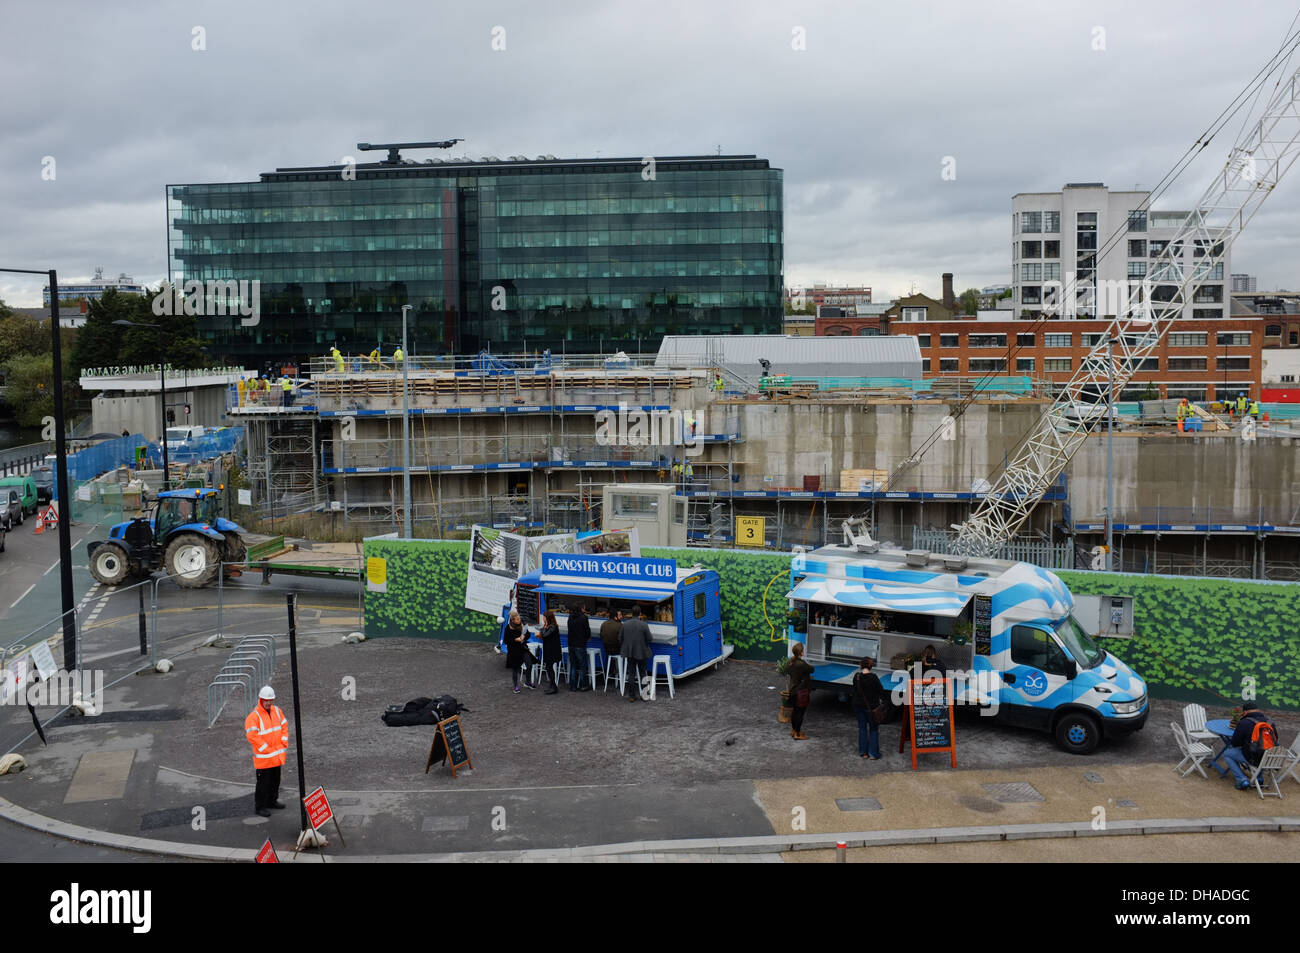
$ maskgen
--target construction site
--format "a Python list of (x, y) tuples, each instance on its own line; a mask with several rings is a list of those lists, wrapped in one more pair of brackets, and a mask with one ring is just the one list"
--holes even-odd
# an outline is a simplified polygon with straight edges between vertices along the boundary
[[(762, 517), (764, 547), (818, 546), (835, 537), (844, 518), (868, 517), (878, 539), (942, 551), (1054, 401), (1047, 384), (1027, 378), (921, 379), (741, 375), (724, 362), (694, 367), (615, 356), (545, 356), (460, 359), (411, 357), (402, 370), (352, 357), (317, 360), (289, 406), (230, 388), (228, 415), (245, 429), (248, 479), (262, 514), (331, 513), (338, 526), (370, 536), (401, 530), (404, 468), (409, 466), (412, 527), (418, 537), (462, 536), (475, 523), (532, 532), (617, 527), (617, 515), (600, 512), (605, 484), (671, 483), (692, 546), (731, 546), (739, 517)], [(1123, 570), (1297, 579), (1297, 430), (1279, 423), (1232, 420), (1199, 408), (1200, 430), (1180, 426), (1175, 400), (1115, 405), (1113, 437), (1098, 420), (1068, 469), (1053, 483), (1005, 554), (1047, 565), (1090, 568), (1105, 537), (1108, 486), (1113, 486), (1115, 547)], [(1104, 416), (1104, 406), (1090, 405), (1078, 413)]]

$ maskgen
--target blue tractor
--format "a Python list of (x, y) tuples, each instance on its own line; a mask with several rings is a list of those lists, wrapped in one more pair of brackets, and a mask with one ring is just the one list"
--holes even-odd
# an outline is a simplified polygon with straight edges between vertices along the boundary
[(187, 489), (161, 492), (147, 505), (145, 515), (112, 527), (107, 540), (89, 543), (90, 572), (102, 585), (117, 586), (129, 576), (142, 578), (161, 568), (182, 587), (201, 588), (215, 580), (220, 567), (225, 563), (227, 575), (233, 575), (246, 559), (247, 551), (242, 527), (218, 515), (219, 491), (212, 489)]

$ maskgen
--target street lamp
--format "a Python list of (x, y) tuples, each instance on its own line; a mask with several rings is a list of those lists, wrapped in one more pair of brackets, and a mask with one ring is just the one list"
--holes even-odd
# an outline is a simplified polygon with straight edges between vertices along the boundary
[(403, 422), (403, 490), (404, 512), (403, 518), (404, 538), (410, 540), (411, 534), (410, 429), (408, 391), (408, 370), (410, 358), (407, 346), (407, 315), (412, 309), (412, 305), (402, 305), (402, 373), (403, 377), (402, 392)]
[[(169, 461), (167, 443), (167, 412), (165, 382), (165, 352), (160, 359), (160, 394), (162, 405), (162, 432), (163, 476), (162, 489), (167, 491), (169, 484)], [(119, 319), (111, 323), (118, 326), (155, 329), (163, 329), (159, 325), (140, 323)]]
[[(49, 280), (52, 330), (52, 353), (54, 388), (54, 410), (56, 465), (56, 487), (63, 498), (70, 500), (66, 455), (66, 439), (57, 271), (53, 269), (46, 271), (0, 268), (0, 272), (45, 275)], [(75, 614), (72, 573), (70, 531), (71, 509), (70, 504), (58, 520), (63, 631), (64, 667), (68, 672), (77, 669)]]

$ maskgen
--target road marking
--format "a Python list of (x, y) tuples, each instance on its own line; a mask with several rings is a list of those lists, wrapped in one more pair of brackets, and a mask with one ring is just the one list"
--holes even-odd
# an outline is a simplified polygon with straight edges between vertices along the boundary
[(9, 607), (11, 609), (17, 606), (17, 604), (31, 592), (35, 585), (33, 582)]

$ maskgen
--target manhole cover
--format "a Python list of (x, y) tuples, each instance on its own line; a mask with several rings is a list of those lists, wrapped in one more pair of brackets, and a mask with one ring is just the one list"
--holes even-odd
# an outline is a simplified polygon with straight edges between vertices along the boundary
[(1084, 774), (1084, 779), (1089, 782), (1094, 783), (1103, 783), (1104, 779), (1101, 775), (1095, 772), (1089, 771)]
[(877, 799), (866, 797), (858, 798), (835, 798), (836, 804), (842, 812), (863, 811), (877, 811), (882, 810), (882, 805)]
[(1002, 803), (1022, 803), (1043, 801), (1044, 797), (1028, 782), (1006, 782), (1004, 783), (988, 783), (981, 785), (995, 801)]
[(1135, 808), (1139, 806), (1136, 801), (1125, 799), (1121, 799), (1116, 802), (1118, 807), (1127, 808)]

